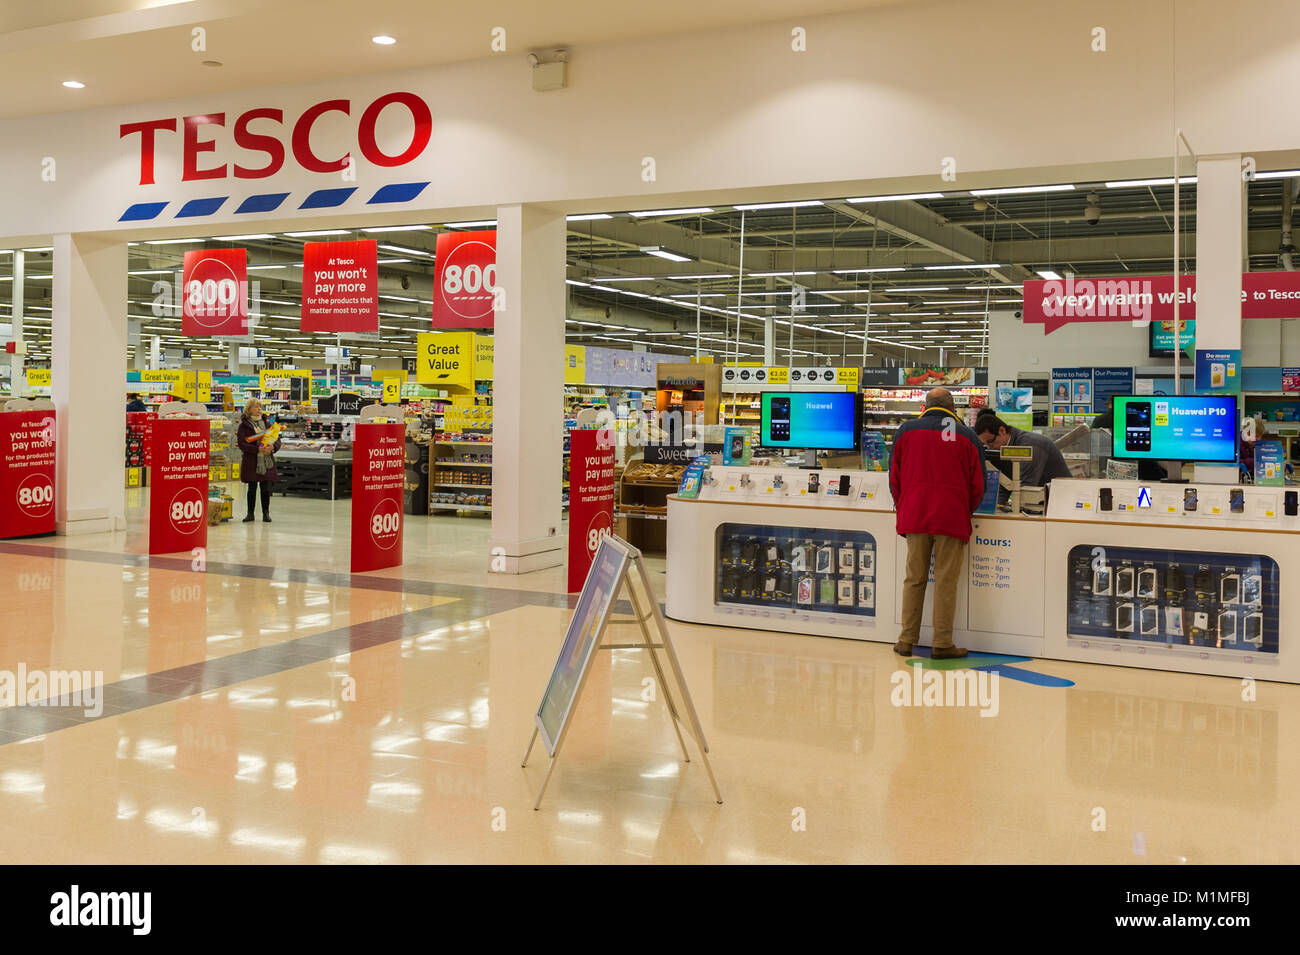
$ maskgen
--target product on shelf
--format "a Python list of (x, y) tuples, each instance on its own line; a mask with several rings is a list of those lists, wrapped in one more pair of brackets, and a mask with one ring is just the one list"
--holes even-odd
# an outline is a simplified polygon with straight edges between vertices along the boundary
[(804, 609), (830, 613), (875, 616), (875, 538), (866, 532), (729, 524), (719, 527), (718, 540), (715, 602), (722, 604), (760, 605), (794, 611)]
[(1279, 566), (1268, 556), (1106, 547), (1098, 557), (1092, 545), (1078, 545), (1071, 550), (1068, 559), (1068, 634), (1072, 642), (1111, 638), (1241, 653), (1277, 653), (1279, 632), (1278, 603)]

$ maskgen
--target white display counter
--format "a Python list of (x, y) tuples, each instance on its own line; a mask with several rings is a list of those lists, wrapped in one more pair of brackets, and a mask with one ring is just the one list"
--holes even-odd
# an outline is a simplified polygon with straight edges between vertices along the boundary
[[(1228, 486), (1057, 480), (1047, 516), (975, 515), (959, 595), (953, 639), (971, 650), (1300, 682), (1300, 653), (1282, 651), (1284, 589), (1300, 577), (1300, 517), (1284, 515), (1284, 488), (1242, 487), (1236, 512)], [(896, 533), (887, 473), (714, 466), (697, 500), (670, 496), (667, 529), (667, 614), (677, 620), (783, 632), (894, 642), (899, 630), (906, 544)], [(931, 641), (931, 596), (927, 596), (921, 643)], [(1196, 511), (1182, 509), (1188, 490), (1196, 494)], [(1110, 491), (1111, 510), (1102, 510), (1104, 488)], [(848, 494), (838, 494), (841, 476), (848, 477)], [(816, 472), (819, 486), (810, 492), (808, 479)]]

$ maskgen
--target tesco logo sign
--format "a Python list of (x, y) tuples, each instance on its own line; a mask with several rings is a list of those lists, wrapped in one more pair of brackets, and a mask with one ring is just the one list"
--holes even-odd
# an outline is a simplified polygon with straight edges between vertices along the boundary
[[(321, 173), (340, 172), (351, 164), (350, 152), (337, 157), (322, 157), (313, 152), (310, 139), (313, 126), (322, 115), (336, 111), (351, 116), (352, 104), (349, 99), (331, 99), (307, 107), (288, 127), (283, 109), (259, 106), (239, 114), (230, 125), (230, 137), (236, 147), (264, 156), (260, 165), (213, 163), (221, 134), (211, 127), (226, 128), (227, 114), (220, 112), (121, 124), (120, 139), (139, 134), (139, 185), (154, 185), (155, 154), (160, 133), (176, 134), (179, 124), (182, 136), (182, 181), (225, 179), (232, 175), (238, 179), (259, 179), (273, 176), (282, 169), (289, 155), (304, 170)], [(419, 95), (409, 92), (392, 92), (379, 97), (364, 108), (357, 123), (356, 142), (362, 156), (375, 166), (394, 167), (409, 163), (421, 155), (431, 140), (432, 122), (430, 107)], [(389, 107), (408, 111), (414, 123), (411, 141), (402, 151), (392, 154), (383, 151), (377, 142), (376, 125), (381, 113)]]

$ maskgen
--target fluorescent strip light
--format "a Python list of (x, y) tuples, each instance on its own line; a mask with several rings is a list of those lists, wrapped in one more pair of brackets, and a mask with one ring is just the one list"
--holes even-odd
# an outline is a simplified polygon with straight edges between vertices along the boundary
[(603, 277), (598, 277), (598, 281), (611, 283), (616, 282), (630, 282), (653, 281), (657, 280), (652, 276), (605, 276)]
[(931, 301), (922, 302), (921, 305), (926, 306), (944, 306), (964, 304), (979, 304), (979, 300), (971, 300)]
[(970, 291), (983, 291), (991, 289), (996, 290), (1000, 289), (1007, 290), (1023, 291), (1023, 286), (1015, 284), (993, 284), (991, 285), (981, 285), (965, 286), (964, 289)]
[(868, 267), (870, 268), (846, 269), (842, 269), (832, 270), (833, 274), (879, 273), (901, 272), (907, 270), (906, 267)]
[(1059, 184), (1055, 185), (1049, 185), (1026, 187), (1015, 187), (977, 190), (970, 190), (970, 194), (974, 196), (992, 196), (1045, 193), (1052, 192), (1074, 191), (1076, 187), (1072, 184)]
[(584, 287), (588, 287), (589, 283), (579, 281), (570, 279), (566, 279), (566, 284)]
[(1003, 268), (1002, 264), (996, 263), (963, 263), (965, 264), (943, 265), (931, 265), (923, 266), (927, 270), (965, 270), (992, 269)]
[(773, 277), (796, 276), (813, 275), (817, 272), (809, 270), (810, 271), (775, 271), (753, 272), (747, 273), (751, 277)]
[(1042, 279), (1049, 280), (1058, 281), (1062, 279), (1062, 276), (1057, 272), (1050, 270), (1036, 270), (1036, 274), (1040, 276)]
[[(1112, 181), (1105, 182), (1106, 188), (1131, 188), (1149, 186), (1157, 186), (1172, 185), (1175, 180), (1171, 177), (1158, 178)], [(1180, 184), (1197, 183), (1197, 176), (1179, 178)]]
[(381, 265), (388, 264), (395, 264), (408, 263), (412, 261), (411, 259), (403, 258), (398, 258), (394, 259), (377, 259), (377, 264)]
[(414, 225), (403, 225), (369, 228), (365, 228), (359, 231), (366, 233), (379, 233), (409, 231), (426, 230), (433, 228), (429, 225), (419, 224)]
[(570, 215), (566, 216), (566, 221), (572, 222), (577, 221), (605, 220), (612, 219), (612, 215), (604, 213), (596, 213), (594, 214), (586, 214)]
[(260, 233), (261, 234), (230, 235), (211, 237), (215, 241), (233, 241), (256, 240), (266, 240), (276, 238), (273, 234)]
[(659, 246), (650, 246), (646, 247), (640, 247), (641, 252), (675, 262), (685, 262), (692, 261), (691, 257), (682, 255), (665, 250)]
[(672, 216), (678, 216), (713, 213), (715, 210), (710, 207), (690, 207), (692, 208), (669, 209), (629, 212), (630, 216), (638, 218)]
[(21, 251), (28, 252), (44, 252), (53, 251), (52, 247), (38, 247), (36, 248), (25, 248)]
[(497, 225), (497, 220), (482, 220), (455, 222), (450, 222), (442, 224), (447, 228), (465, 228), (495, 226)]
[(736, 211), (746, 211), (823, 206), (823, 202), (819, 200), (808, 200), (806, 201), (776, 202), (772, 203), (742, 204), (732, 206)]
[(862, 203), (930, 199), (941, 199), (945, 196), (941, 193), (935, 192), (933, 193), (922, 193), (895, 195), (860, 197), (846, 199), (851, 203)]
[(674, 293), (669, 296), (670, 298), (679, 299), (709, 298), (720, 297), (728, 297), (723, 293)]
[(319, 230), (295, 232), (286, 232), (282, 234), (288, 237), (301, 238), (322, 236), (335, 235), (345, 235), (349, 234), (348, 230), (339, 230)]
[(425, 257), (434, 258), (435, 254), (422, 250), (389, 244), (378, 244), (378, 248), (388, 251), (406, 255), (416, 255)]
[(247, 266), (246, 271), (263, 270), (271, 270), (295, 267), (292, 264), (285, 263), (287, 264), (273, 265), (265, 265)]
[(1258, 180), (1288, 178), (1300, 177), (1300, 169), (1295, 170), (1286, 170), (1263, 172), (1258, 172), (1254, 175), (1254, 179)]
[(179, 269), (154, 269), (152, 270), (129, 270), (127, 275), (160, 275), (171, 274), (180, 271)]
[(714, 273), (712, 274), (682, 275), (673, 275), (665, 276), (666, 279), (677, 281), (713, 279), (723, 279), (732, 277), (729, 273)]
[(184, 244), (202, 243), (206, 240), (199, 238), (187, 238), (183, 239), (153, 240), (146, 240), (144, 244), (153, 245), (161, 245)]
[[(377, 298), (407, 302), (419, 302), (418, 298), (387, 294), (379, 294)], [(290, 303), (282, 303), (285, 304), (292, 304)]]

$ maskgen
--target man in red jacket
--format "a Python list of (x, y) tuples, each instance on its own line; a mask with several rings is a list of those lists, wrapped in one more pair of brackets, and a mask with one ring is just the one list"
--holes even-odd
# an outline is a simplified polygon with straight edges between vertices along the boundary
[(975, 432), (957, 419), (953, 400), (949, 390), (939, 387), (928, 392), (924, 413), (900, 426), (893, 444), (889, 483), (895, 506), (897, 534), (907, 537), (908, 553), (902, 604), (902, 629), (894, 651), (908, 657), (919, 636), (932, 553), (934, 561), (934, 633), (931, 657), (937, 659), (964, 657), (968, 650), (953, 646), (952, 629), (964, 552), (972, 531), (971, 516), (981, 503), (985, 488), (983, 452)]

